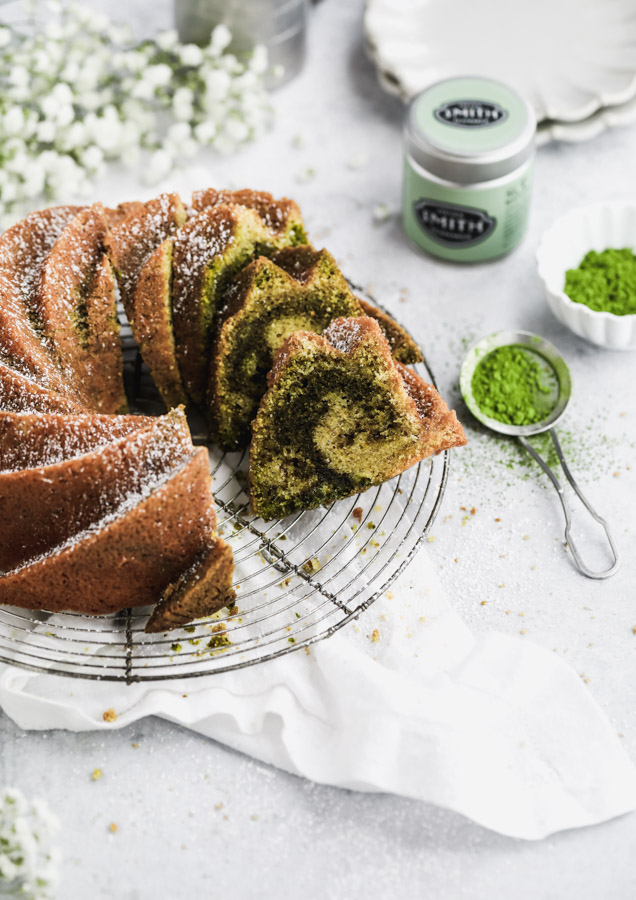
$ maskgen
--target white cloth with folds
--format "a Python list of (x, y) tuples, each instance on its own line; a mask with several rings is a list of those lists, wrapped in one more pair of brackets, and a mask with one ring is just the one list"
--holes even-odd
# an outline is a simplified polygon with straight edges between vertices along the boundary
[[(448, 807), (499, 833), (536, 840), (556, 831), (598, 823), (636, 808), (636, 769), (623, 751), (618, 737), (576, 673), (559, 656), (524, 639), (494, 633), (475, 639), (445, 599), (426, 553), (422, 551), (390, 591), (355, 623), (310, 648), (240, 670), (187, 681), (123, 685), (35, 674), (10, 666), (0, 666), (0, 706), (24, 729), (112, 730), (151, 715), (161, 716), (265, 762), (317, 782), (362, 791), (389, 792)], [(114, 722), (104, 722), (103, 712), (112, 706), (118, 716)]]

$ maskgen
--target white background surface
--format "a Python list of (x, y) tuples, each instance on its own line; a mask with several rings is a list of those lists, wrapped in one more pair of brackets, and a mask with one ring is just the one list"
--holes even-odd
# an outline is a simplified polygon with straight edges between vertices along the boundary
[[(441, 388), (466, 423), (470, 446), (454, 454), (448, 491), (428, 547), (450, 598), (474, 631), (497, 629), (562, 653), (584, 678), (636, 762), (636, 571), (632, 560), (635, 529), (636, 354), (618, 354), (591, 348), (558, 325), (546, 308), (535, 273), (534, 254), (542, 230), (573, 205), (600, 200), (636, 199), (636, 129), (610, 131), (587, 145), (550, 145), (539, 152), (531, 233), (513, 256), (493, 264), (461, 268), (418, 256), (404, 244), (397, 221), (373, 224), (373, 206), (384, 201), (398, 209), (401, 171), (400, 104), (382, 94), (360, 45), (361, 2), (326, 0), (312, 14), (308, 63), (302, 76), (274, 97), (279, 119), (271, 135), (235, 159), (209, 161), (210, 184), (257, 187), (294, 196), (300, 203), (315, 244), (328, 246), (351, 278), (366, 286), (411, 329), (424, 348)], [(65, 861), (60, 899), (151, 900), (186, 897), (418, 898), (488, 900), (492, 898), (610, 900), (635, 896), (636, 814), (593, 829), (558, 835), (535, 845), (494, 835), (452, 814), (395, 797), (361, 795), (313, 785), (251, 761), (155, 718), (114, 734), (22, 733), (0, 713), (0, 780), (46, 798), (63, 822), (61, 841)], [(622, 571), (608, 583), (589, 582), (574, 571), (564, 549), (557, 500), (511, 448), (477, 433), (459, 401), (455, 384), (464, 346), (487, 333), (507, 327), (521, 327), (541, 333), (560, 346), (571, 366), (575, 389), (563, 430), (571, 433), (572, 466), (591, 497), (612, 522), (625, 559)], [(110, 5), (115, 16), (135, 15), (138, 26), (149, 30), (169, 23), (170, 5), (118, 2)], [(302, 183), (297, 176), (309, 166), (317, 171), (314, 180)], [(118, 201), (102, 183), (95, 192), (104, 200)], [(349, 164), (363, 153), (369, 159), (360, 169)], [(292, 146), (297, 133), (306, 139), (303, 150)], [(104, 771), (100, 781), (90, 781), (95, 767)]]

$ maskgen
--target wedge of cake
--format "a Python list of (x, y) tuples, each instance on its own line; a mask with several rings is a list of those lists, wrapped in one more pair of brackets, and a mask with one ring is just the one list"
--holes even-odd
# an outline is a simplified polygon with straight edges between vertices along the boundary
[[(293, 332), (303, 330), (321, 333), (335, 318), (365, 315), (362, 302), (353, 294), (331, 255), (325, 250), (318, 251), (306, 245), (282, 250), (270, 260), (261, 256), (238, 274), (225, 291), (222, 319), (213, 344), (208, 392), (208, 408), (212, 437), (225, 450), (235, 450), (250, 443), (250, 426), (267, 386), (267, 377), (277, 350)], [(419, 360), (419, 351), (409, 335), (387, 316), (366, 304), (367, 315), (378, 314), (385, 334), (389, 329), (394, 338), (392, 350), (413, 361)]]
[(191, 566), (180, 575), (178, 579), (166, 588), (146, 624), (145, 631), (151, 633), (166, 631), (181, 627), (197, 619), (211, 615), (225, 606), (232, 605), (237, 597), (232, 587), (233, 561), (231, 548), (222, 539), (216, 536), (210, 548), (200, 554)]
[(209, 353), (214, 320), (222, 301), (222, 294), (231, 277), (258, 255), (269, 256), (284, 246), (305, 240), (302, 224), (295, 217), (289, 219), (283, 228), (279, 222), (273, 231), (254, 209), (241, 205), (219, 204), (205, 209), (193, 216), (175, 235), (172, 258), (172, 312), (177, 361), (187, 394), (196, 404), (203, 404), (207, 382)]
[(181, 226), (186, 219), (186, 210), (179, 196), (175, 193), (165, 193), (145, 203), (137, 202), (123, 204), (115, 210), (108, 211), (110, 229), (106, 237), (105, 246), (116, 273), (125, 310), (131, 325), (134, 318), (134, 293), (140, 273), (149, 257), (158, 246)]
[(104, 250), (107, 223), (104, 208), (98, 203), (81, 211), (68, 223), (43, 261), (34, 291), (33, 302), (44, 337), (52, 349), (64, 377), (87, 408), (104, 413), (122, 412), (128, 408), (123, 381), (122, 352), (116, 306), (116, 289), (114, 273)]
[(250, 458), (250, 494), (253, 512), (267, 520), (332, 502), (388, 480), (431, 454), (466, 443), (462, 427), (434, 388), (393, 358), (378, 322), (368, 317), (336, 319), (321, 336), (307, 332), (294, 333), (279, 350), (269, 379), (269, 385), (254, 422)]

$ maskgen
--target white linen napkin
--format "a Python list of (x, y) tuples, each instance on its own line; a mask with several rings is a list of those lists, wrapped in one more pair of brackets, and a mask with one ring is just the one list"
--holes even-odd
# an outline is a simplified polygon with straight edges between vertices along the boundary
[[(151, 714), (164, 717), (277, 767), (322, 783), (364, 791), (392, 792), (450, 808), (499, 833), (534, 840), (560, 830), (601, 822), (636, 808), (636, 771), (599, 707), (573, 670), (554, 654), (525, 640), (492, 633), (476, 641), (445, 600), (427, 555), (422, 551), (392, 589), (355, 623), (309, 649), (235, 672), (169, 683), (126, 686), (30, 673), (12, 666), (0, 666), (0, 705), (23, 729), (118, 729)], [(118, 718), (106, 723), (102, 713), (112, 707)]]

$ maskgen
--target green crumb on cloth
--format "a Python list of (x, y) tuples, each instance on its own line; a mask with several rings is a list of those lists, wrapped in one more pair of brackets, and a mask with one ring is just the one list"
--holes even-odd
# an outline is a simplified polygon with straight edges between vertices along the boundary
[(636, 257), (630, 248), (617, 249), (609, 248), (600, 252), (592, 250), (587, 253), (577, 268), (566, 271), (564, 291), (572, 301), (585, 305), (592, 310), (612, 313), (618, 316), (636, 314)]
[(478, 363), (473, 374), (471, 385), (474, 399), (483, 414), (502, 423), (521, 426), (534, 424), (543, 420), (555, 406), (558, 382), (553, 369), (545, 358), (524, 346), (511, 344), (494, 349)]

